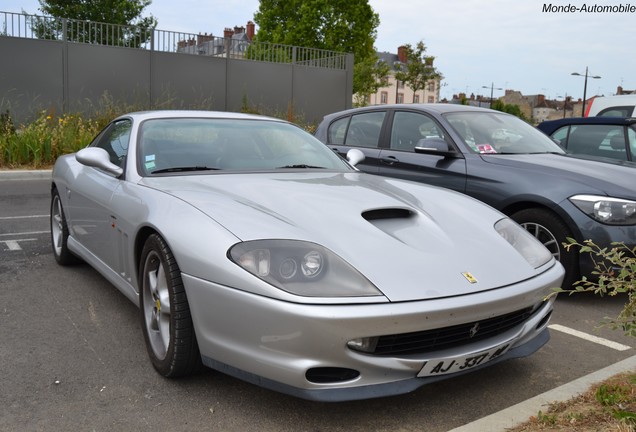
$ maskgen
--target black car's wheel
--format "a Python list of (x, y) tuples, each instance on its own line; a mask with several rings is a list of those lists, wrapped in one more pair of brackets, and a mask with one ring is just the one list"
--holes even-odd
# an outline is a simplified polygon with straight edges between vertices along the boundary
[(52, 249), (55, 260), (61, 265), (68, 265), (77, 263), (79, 260), (68, 248), (67, 243), (69, 235), (69, 232), (64, 212), (62, 207), (62, 203), (58, 191), (54, 188), (52, 191), (50, 214), (50, 228)]
[(152, 364), (161, 375), (172, 378), (190, 374), (199, 369), (201, 362), (188, 302), (177, 263), (165, 241), (158, 234), (153, 234), (146, 241), (141, 255), (139, 276), (140, 280), (140, 306), (143, 330), (147, 348)]
[(572, 284), (579, 279), (578, 253), (573, 250), (566, 251), (563, 245), (567, 238), (572, 236), (571, 232), (562, 220), (552, 213), (546, 210), (534, 208), (530, 208), (512, 214), (511, 218), (517, 222), (540, 241), (564, 267), (566, 273), (562, 286), (565, 290), (571, 288)]

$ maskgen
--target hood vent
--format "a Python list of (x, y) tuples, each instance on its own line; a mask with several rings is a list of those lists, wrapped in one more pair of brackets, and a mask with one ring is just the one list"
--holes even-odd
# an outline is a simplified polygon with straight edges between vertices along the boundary
[(382, 220), (393, 219), (408, 219), (415, 216), (415, 212), (408, 209), (402, 208), (385, 208), (379, 209), (369, 210), (362, 213), (362, 217), (366, 220), (370, 222)]

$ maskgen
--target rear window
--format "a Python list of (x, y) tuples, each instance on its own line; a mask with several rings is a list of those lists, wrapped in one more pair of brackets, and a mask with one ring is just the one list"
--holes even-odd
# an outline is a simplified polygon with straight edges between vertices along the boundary
[(635, 106), (622, 106), (618, 107), (611, 107), (602, 110), (596, 115), (602, 117), (630, 117), (634, 111)]

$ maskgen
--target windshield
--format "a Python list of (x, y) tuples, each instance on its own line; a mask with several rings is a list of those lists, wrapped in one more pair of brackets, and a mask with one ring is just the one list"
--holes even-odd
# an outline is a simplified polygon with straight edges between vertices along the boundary
[(139, 135), (141, 172), (145, 175), (182, 172), (229, 170), (281, 170), (314, 168), (336, 170), (348, 170), (352, 169), (336, 154), (310, 134), (291, 124), (265, 120), (202, 118), (167, 118), (147, 120), (140, 127)]
[(554, 153), (565, 154), (564, 150), (544, 134), (524, 121), (514, 116), (502, 113), (482, 112), (459, 112), (446, 114), (446, 118), (453, 128), (461, 137), (468, 148), (477, 153), (486, 154), (518, 154), (541, 153)]

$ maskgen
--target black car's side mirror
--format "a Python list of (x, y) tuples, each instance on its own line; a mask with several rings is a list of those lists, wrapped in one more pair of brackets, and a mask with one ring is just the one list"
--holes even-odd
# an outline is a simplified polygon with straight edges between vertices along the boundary
[(420, 139), (414, 149), (415, 153), (431, 154), (436, 155), (447, 157), (458, 157), (458, 153), (452, 149), (444, 139), (439, 137), (430, 137), (428, 138)]

